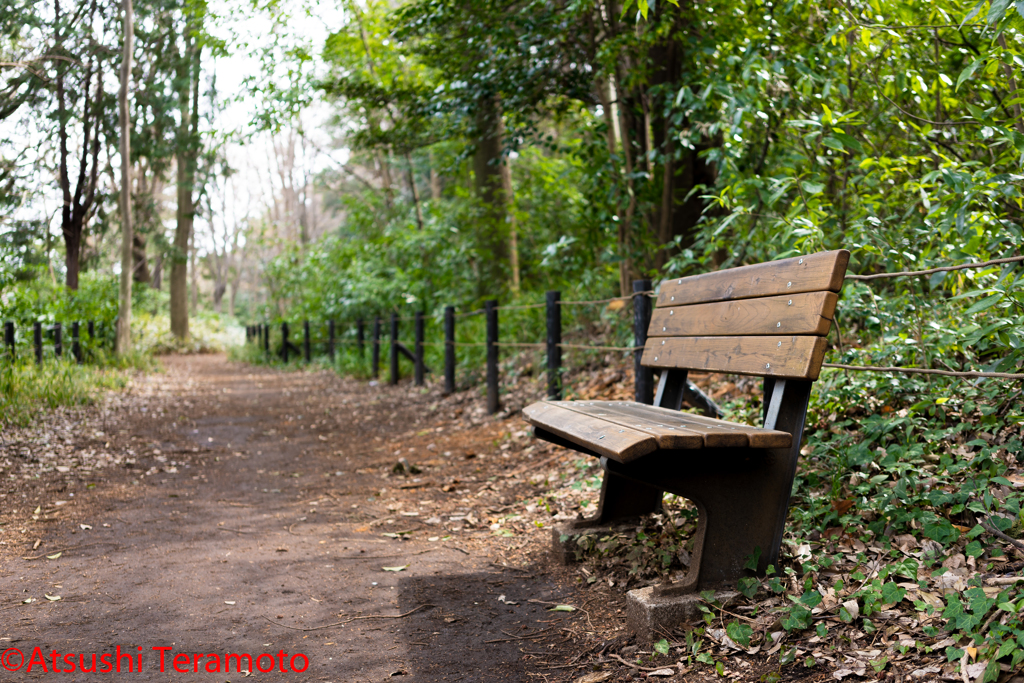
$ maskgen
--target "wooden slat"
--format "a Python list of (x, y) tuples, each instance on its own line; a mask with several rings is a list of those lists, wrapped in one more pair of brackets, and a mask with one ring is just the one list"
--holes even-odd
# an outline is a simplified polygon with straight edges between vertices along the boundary
[(731, 336), (727, 337), (698, 337), (648, 338), (642, 358), (642, 365), (649, 367), (683, 368), (716, 372), (817, 380), (827, 345), (825, 337), (811, 336), (769, 337), (753, 336), (747, 337)]
[(656, 306), (661, 307), (782, 295), (824, 290), (838, 292), (841, 288), (850, 255), (847, 250), (837, 250), (701, 274), (694, 276), (662, 281)]
[(602, 455), (623, 463), (629, 462), (658, 449), (658, 442), (656, 436), (634, 429), (612, 424), (600, 418), (595, 418), (543, 401), (531, 405), (523, 409), (523, 414), (526, 421)]
[(648, 335), (654, 337), (681, 336), (798, 335), (827, 336), (834, 314), (838, 295), (827, 290), (785, 296), (769, 297), (654, 309)]
[[(619, 426), (646, 432), (657, 438), (659, 449), (699, 449), (705, 445), (704, 429), (691, 430), (677, 420), (659, 420), (658, 417), (625, 415), (616, 409), (615, 402), (554, 401), (550, 404), (585, 415), (603, 420)], [(740, 445), (748, 445), (745, 437)]]
[[(765, 429), (673, 410), (629, 401), (616, 402), (593, 402), (596, 408), (606, 412), (622, 414), (628, 419), (634, 416), (642, 416), (646, 419), (664, 424), (677, 424), (683, 428), (702, 432), (705, 436), (705, 448), (750, 446), (756, 448), (788, 448), (792, 442), (792, 435), (783, 431)], [(743, 435), (742, 442), (736, 435)]]

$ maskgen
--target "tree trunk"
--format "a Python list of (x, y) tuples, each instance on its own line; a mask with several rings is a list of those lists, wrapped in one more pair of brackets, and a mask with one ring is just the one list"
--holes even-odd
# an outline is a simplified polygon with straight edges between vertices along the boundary
[(436, 201), (441, 199), (442, 195), (442, 187), (440, 175), (439, 175), (434, 167), (434, 159), (433, 152), (430, 152), (429, 158), (430, 166), (430, 179), (431, 199)]
[(134, 229), (138, 227), (133, 223), (133, 279), (135, 283), (147, 284), (151, 283), (153, 277), (148, 266), (148, 261), (146, 253), (147, 243), (146, 237)]
[[(677, 149), (678, 131), (687, 125), (686, 121), (673, 123), (671, 109), (662, 101), (648, 101), (646, 97), (643, 102), (645, 115), (651, 123), (644, 128), (650, 131), (651, 139), (647, 147), (661, 152), (663, 158), (661, 203), (657, 211), (657, 230), (654, 236), (659, 247), (653, 263), (661, 269), (679, 248), (688, 248), (695, 242), (697, 225), (705, 209), (705, 202), (694, 189), (700, 186), (713, 186), (716, 181), (716, 168), (699, 155), (716, 141), (703, 139), (692, 149)], [(648, 92), (656, 91), (660, 85), (678, 83), (684, 71), (685, 49), (672, 38), (666, 38), (651, 47), (650, 56), (653, 67)], [(673, 16), (679, 30), (687, 18), (685, 13), (675, 12)]]
[[(57, 60), (56, 71), (56, 81), (58, 113), (59, 163), (58, 173), (63, 202), (61, 217), (61, 224), (66, 253), (66, 287), (77, 291), (79, 284), (80, 259), (84, 228), (94, 201), (99, 169), (98, 159), (100, 146), (98, 129), (102, 111), (99, 104), (102, 97), (103, 76), (101, 67), (95, 66), (97, 83), (94, 101), (90, 99), (90, 88), (92, 81), (94, 65), (91, 59), (84, 65), (85, 71), (81, 93), (83, 99), (81, 145), (78, 176), (73, 194), (71, 190), (68, 163), (68, 124), (74, 114), (68, 112), (65, 79), (68, 66), (64, 60)], [(61, 53), (63, 37), (60, 32), (61, 20), (61, 8), (59, 1), (54, 2), (55, 50)], [(88, 21), (92, 22), (97, 6), (93, 0)], [(89, 169), (90, 158), (93, 166)]]
[(185, 340), (189, 333), (188, 310), (188, 260), (195, 213), (193, 194), (199, 143), (197, 139), (199, 75), (201, 59), (201, 49), (193, 35), (198, 29), (194, 20), (190, 19), (186, 25), (183, 37), (185, 44), (177, 69), (180, 122), (176, 143), (177, 189), (176, 225), (170, 283), (171, 331), (176, 338)]
[(159, 252), (155, 257), (153, 270), (150, 285), (152, 289), (159, 290), (162, 288), (162, 267), (163, 255)]
[(503, 163), (503, 145), (504, 129), (500, 99), (493, 95), (484, 97), (479, 101), (476, 116), (477, 137), (473, 163), (477, 198), (483, 203), (484, 214), (480, 229), (479, 242), (483, 258), (481, 277), (478, 282), (481, 295), (494, 292), (493, 288), (505, 282), (509, 258), (509, 237), (508, 230), (509, 202), (508, 189), (512, 184), (507, 164)]
[(198, 281), (197, 258), (195, 242), (195, 233), (193, 229), (190, 240), (189, 249), (189, 255), (190, 265), (189, 269), (191, 282), (191, 285), (189, 289), (191, 297), (191, 308), (193, 316), (198, 309)]
[(124, 42), (118, 101), (120, 118), (121, 210), (122, 232), (120, 286), (120, 303), (115, 346), (116, 352), (121, 355), (129, 353), (131, 349), (132, 288), (134, 273), (134, 236), (132, 226), (131, 181), (131, 170), (130, 137), (131, 129), (128, 102), (128, 91), (131, 74), (133, 50), (133, 11), (132, 0), (123, 0), (123, 38)]
[(214, 311), (219, 314), (222, 312), (222, 301), (227, 289), (227, 285), (224, 281), (219, 281), (214, 284), (213, 297)]
[(415, 180), (414, 169), (410, 153), (406, 150), (405, 157), (408, 168), (408, 178), (414, 203), (418, 229), (422, 230), (424, 226), (423, 216), (418, 189)]

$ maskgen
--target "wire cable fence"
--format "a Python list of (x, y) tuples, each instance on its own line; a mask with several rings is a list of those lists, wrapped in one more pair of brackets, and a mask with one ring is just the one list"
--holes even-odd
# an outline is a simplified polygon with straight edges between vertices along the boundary
[[(822, 367), (861, 372), (870, 372), (929, 375), (970, 379), (979, 379), (988, 378), (1018, 380), (1024, 379), (1024, 374), (986, 371), (961, 371), (895, 366), (858, 365), (834, 363), (823, 363)], [(1024, 262), (1024, 255), (982, 261), (936, 267), (914, 271), (902, 271), (861, 275), (855, 274), (847, 274), (844, 280), (864, 282), (881, 279), (908, 278), (969, 269), (984, 269), (999, 265)], [(834, 322), (838, 333), (838, 324)]]
[[(638, 401), (653, 391), (653, 374), (649, 369), (641, 368), (639, 362), (649, 324), (654, 291), (649, 279), (634, 282), (634, 293), (629, 296), (590, 300), (562, 300), (560, 291), (547, 292), (544, 303), (500, 305), (496, 300), (487, 301), (484, 308), (465, 312), (456, 312), (453, 306), (444, 307), (442, 322), (444, 341), (428, 341), (425, 337), (426, 322), (437, 318), (420, 311), (410, 316), (393, 312), (387, 320), (378, 315), (371, 321), (356, 320), (356, 339), (338, 337), (335, 321), (326, 321), (328, 337), (314, 339), (310, 321), (301, 322), (301, 339), (296, 339), (291, 326), (285, 321), (274, 331), (275, 341), (273, 355), (271, 351), (271, 326), (266, 323), (246, 327), (247, 342), (256, 344), (268, 359), (276, 355), (286, 362), (293, 357), (311, 362), (314, 348), (326, 347), (328, 356), (334, 361), (336, 346), (356, 347), (360, 357), (370, 351), (370, 376), (375, 379), (380, 377), (383, 347), (387, 345), (388, 380), (391, 385), (399, 382), (401, 358), (407, 358), (414, 366), (414, 384), (421, 387), (425, 382), (425, 348), (440, 350), (444, 361), (444, 388), (446, 393), (455, 392), (456, 382), (457, 349), (483, 349), (488, 411), (494, 414), (500, 410), (501, 404), (498, 391), (500, 350), (533, 350), (546, 352), (547, 395), (554, 399), (562, 398), (562, 351), (633, 352), (638, 375)], [(608, 305), (615, 302), (634, 303), (633, 346), (563, 342), (562, 307)], [(526, 313), (545, 309), (544, 325), (547, 338), (543, 341), (499, 339), (499, 313)], [(471, 319), (482, 315), (485, 340), (456, 338), (456, 331)], [(401, 323), (414, 323), (415, 334), (411, 340), (400, 335)], [(471, 326), (470, 331), (479, 334), (480, 330)], [(322, 331), (324, 324), (314, 326)]]
[[(389, 384), (398, 384), (400, 357), (413, 363), (416, 387), (424, 385), (426, 368), (424, 354), (426, 348), (440, 349), (444, 363), (444, 391), (451, 394), (456, 388), (457, 349), (483, 348), (488, 412), (493, 413), (500, 411), (499, 382), (500, 349), (542, 350), (546, 356), (547, 396), (552, 399), (562, 398), (563, 351), (634, 353), (635, 401), (643, 403), (653, 402), (653, 369), (640, 364), (652, 313), (652, 299), (658, 295), (648, 279), (633, 282), (634, 290), (632, 295), (589, 300), (562, 300), (560, 291), (547, 292), (545, 303), (499, 305), (497, 300), (486, 301), (483, 309), (459, 312), (452, 306), (445, 307), (441, 319), (444, 341), (426, 341), (425, 327), (428, 317), (424, 311), (402, 316), (393, 312), (387, 322), (379, 315), (372, 322), (372, 333), (367, 335), (367, 321), (356, 320), (356, 338), (338, 338), (334, 321), (327, 321), (328, 337), (315, 343), (325, 345), (332, 360), (337, 345), (356, 346), (361, 358), (369, 346), (372, 355), (371, 376), (376, 379), (380, 376), (381, 352), (385, 342), (385, 322), (389, 323), (388, 348)], [(562, 340), (562, 309), (567, 306), (611, 305), (616, 302), (633, 305), (633, 345), (619, 345), (570, 343)], [(989, 378), (1024, 381), (1024, 373), (965, 370), (961, 371), (895, 366), (823, 363), (822, 367), (847, 371), (889, 373), (974, 379)], [(531, 311), (545, 309), (546, 340), (542, 341), (499, 340), (499, 313)], [(865, 282), (878, 279), (911, 277), (1024, 262), (1024, 255), (919, 270), (846, 276), (844, 280)], [(287, 362), (290, 355), (303, 356), (308, 363), (311, 359), (313, 342), (308, 321), (303, 321), (302, 348), (291, 342), (288, 323), (281, 323), (279, 356)], [(457, 324), (483, 315), (484, 341), (456, 339)], [(247, 341), (257, 343), (270, 358), (270, 325), (260, 324), (247, 327)], [(414, 322), (415, 334), (412, 340), (399, 338), (400, 324)], [(838, 320), (832, 320), (838, 332)]]

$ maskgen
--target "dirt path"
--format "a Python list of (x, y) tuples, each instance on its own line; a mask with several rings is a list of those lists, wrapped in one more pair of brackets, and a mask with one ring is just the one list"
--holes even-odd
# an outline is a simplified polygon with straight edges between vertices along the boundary
[[(438, 411), (439, 395), (339, 379), (327, 373), (286, 373), (234, 364), (217, 355), (164, 358), (165, 372), (136, 380), (133, 397), (102, 433), (95, 420), (79, 425), (72, 453), (120, 449), (128, 455), (120, 467), (45, 469), (35, 480), (12, 469), (0, 510), (0, 651), (17, 647), (27, 662), (18, 672), (0, 669), (0, 680), (109, 680), (97, 673), (66, 672), (84, 655), (124, 652), (134, 656), (131, 675), (123, 658), (121, 680), (241, 681), (232, 653), (252, 656), (254, 681), (496, 681), (561, 680), (560, 667), (574, 652), (564, 630), (587, 614), (548, 611), (553, 603), (580, 603), (566, 570), (549, 565), (543, 555), (549, 531), (529, 528), (499, 536), (486, 514), (499, 514), (530, 493), (530, 482), (512, 475), (534, 466), (508, 457), (500, 444), (513, 422), (488, 421), (472, 413), (476, 406)], [(391, 466), (403, 456), (425, 471), (407, 476), (390, 475)], [(27, 665), (37, 646), (46, 664)], [(467, 415), (475, 420), (474, 430), (458, 429)], [(2, 664), (14, 666), (13, 651)]]

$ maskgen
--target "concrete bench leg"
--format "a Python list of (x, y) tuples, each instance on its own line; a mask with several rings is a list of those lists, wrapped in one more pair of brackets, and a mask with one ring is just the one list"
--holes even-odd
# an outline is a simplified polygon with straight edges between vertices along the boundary
[(555, 526), (552, 531), (552, 547), (554, 559), (562, 564), (569, 564), (575, 561), (575, 537), (583, 533), (606, 535), (622, 531), (626, 526), (635, 524), (639, 517), (662, 510), (663, 491), (659, 488), (622, 477), (611, 472), (606, 468), (603, 480), (597, 513), (592, 517), (574, 520)]

